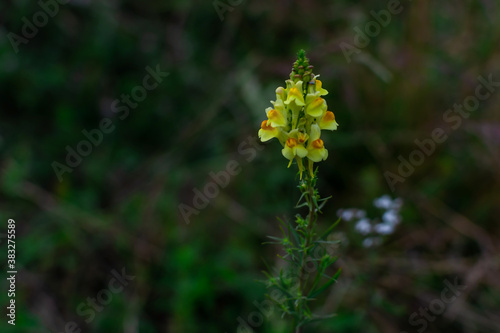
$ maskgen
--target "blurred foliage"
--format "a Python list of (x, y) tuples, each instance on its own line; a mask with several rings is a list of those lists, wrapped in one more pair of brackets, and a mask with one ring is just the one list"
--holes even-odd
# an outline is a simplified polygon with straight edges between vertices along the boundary
[[(304, 47), (329, 93), (326, 97), (340, 125), (339, 131), (324, 138), (331, 157), (320, 165), (320, 193), (333, 194), (322, 219), (334, 222), (338, 208), (350, 207), (369, 208), (374, 198), (390, 191), (383, 172), (397, 172), (399, 154), (405, 158), (416, 148), (414, 140), (428, 138), (435, 127), (447, 128), (442, 114), (474, 93), (478, 76), (499, 78), (500, 3), (490, 0), (451, 2), (402, 1), (403, 10), (348, 64), (339, 43), (354, 43), (354, 26), (363, 29), (374, 11), (387, 9), (387, 1), (244, 1), (225, 12), (221, 21), (212, 1), (73, 0), (59, 7), (56, 14), (15, 54), (8, 33), (22, 34), (24, 16), (30, 21), (41, 8), (37, 1), (4, 1), (0, 3), (0, 169), (0, 221), (15, 220), (17, 237), (17, 319), (15, 328), (0, 320), (1, 332), (63, 332), (67, 322), (74, 321), (83, 332), (236, 332), (257, 310), (267, 290), (259, 283), (265, 260), (279, 266), (275, 247), (261, 245), (268, 235), (280, 234), (275, 216), (292, 219), (298, 197), (292, 168), (287, 169), (276, 142), (260, 145), (255, 157), (238, 153), (238, 146), (256, 134), (275, 86), (284, 84), (297, 50)], [(410, 325), (409, 316), (440, 296), (444, 279), (461, 281), (468, 287), (426, 330), (430, 332), (500, 332), (499, 229), (496, 218), (500, 213), (500, 115), (498, 111), (500, 93), (496, 92), (462, 123), (403, 183), (397, 183), (395, 195), (404, 199), (403, 223), (376, 248), (363, 248), (360, 236), (347, 221), (340, 224), (344, 244), (338, 248), (342, 274), (318, 313), (337, 313), (336, 318), (311, 328), (308, 332), (416, 332), (418, 327)], [(115, 129), (59, 183), (52, 166), (54, 160), (64, 164), (67, 145), (75, 149), (87, 130), (97, 129), (102, 118), (111, 118)], [(193, 205), (194, 191), (213, 181), (209, 174), (225, 170), (229, 160), (238, 161), (241, 170), (187, 225), (179, 211), (179, 203)], [(158, 66), (170, 75), (122, 120), (112, 110), (112, 102), (141, 85), (147, 68)], [(76, 308), (108, 287), (114, 269), (136, 277), (88, 323)], [(285, 332), (286, 324), (274, 310), (254, 332)], [(7, 281), (2, 278), (0, 298), (7, 305)], [(5, 228), (1, 227), (1, 249), (6, 254)]]

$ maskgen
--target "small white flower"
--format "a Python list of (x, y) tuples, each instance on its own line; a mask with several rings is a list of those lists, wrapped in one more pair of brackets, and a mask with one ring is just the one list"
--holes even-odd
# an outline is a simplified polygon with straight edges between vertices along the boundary
[(389, 224), (384, 223), (380, 223), (374, 226), (374, 228), (375, 232), (382, 235), (387, 235), (393, 233), (394, 229), (394, 226)]
[(358, 232), (364, 235), (368, 234), (371, 230), (371, 226), (370, 222), (367, 218), (363, 218), (356, 223), (355, 228)]
[(388, 209), (391, 207), (392, 203), (392, 201), (389, 195), (384, 195), (374, 200), (373, 205), (378, 208), (383, 209)]
[(346, 221), (349, 221), (353, 219), (355, 215), (353, 210), (351, 209), (344, 209), (346, 210), (342, 210), (340, 214), (341, 218)]
[(400, 216), (393, 210), (389, 210), (385, 212), (382, 217), (383, 221), (387, 224), (393, 226), (397, 225), (400, 221)]

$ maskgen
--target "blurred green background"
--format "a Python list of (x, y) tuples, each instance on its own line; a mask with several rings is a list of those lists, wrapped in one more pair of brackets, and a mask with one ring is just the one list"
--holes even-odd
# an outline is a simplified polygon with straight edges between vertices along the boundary
[[(0, 332), (288, 332), (287, 323), (276, 310), (264, 309), (266, 288), (259, 281), (266, 262), (279, 267), (278, 248), (262, 244), (268, 235), (279, 236), (277, 217), (291, 220), (297, 212), (293, 208), (298, 198), (294, 166), (288, 169), (277, 141), (256, 145), (243, 155), (240, 145), (255, 137), (275, 89), (287, 79), (297, 51), (303, 47), (330, 94), (325, 97), (340, 126), (338, 131), (322, 136), (331, 157), (320, 165), (319, 185), (322, 195), (333, 195), (319, 223), (327, 224), (337, 219), (337, 210), (352, 207), (365, 209), (370, 217), (378, 216), (372, 200), (384, 194), (404, 199), (401, 224), (377, 246), (365, 247), (352, 222), (342, 221), (335, 234), (344, 241), (336, 250), (343, 271), (337, 284), (316, 303), (317, 313), (337, 313), (336, 318), (307, 327), (303, 332), (500, 332), (500, 254), (498, 217), (500, 213), (500, 91), (495, 91), (454, 130), (443, 118), (446, 111), (475, 93), (479, 76), (500, 81), (500, 2), (491, 0), (447, 1), (401, 1), (401, 10), (348, 61), (340, 45), (355, 45), (355, 26), (363, 31), (375, 12), (388, 9), (388, 1), (232, 1), (72, 0), (65, 4), (48, 1), (54, 14), (44, 23), (41, 3), (26, 0), (0, 2), (0, 33), (0, 207), (2, 263), (0, 298), (2, 306)], [(436, 127), (443, 128), (449, 137), (391, 192), (385, 172), (397, 173), (400, 155), (406, 159), (417, 147), (413, 141), (428, 138)], [(180, 203), (193, 207), (194, 189), (201, 190), (234, 159), (239, 171), (209, 204), (185, 221), (179, 210)], [(54, 161), (66, 165), (67, 145), (74, 150), (85, 137), (82, 131), (98, 129), (103, 118), (109, 118), (114, 126), (77, 166), (62, 174), (60, 182), (54, 170)], [(7, 324), (7, 219), (16, 220), (16, 327)], [(440, 315), (416, 324), (409, 317), (441, 297), (445, 279), (468, 286)], [(138, 93), (149, 70), (158, 68), (167, 76), (136, 105), (117, 112), (122, 94)], [(109, 293), (109, 282), (123, 269), (134, 278), (119, 292)], [(34, 15), (41, 24), (33, 38), (22, 37)], [(92, 308), (87, 298), (105, 301)]]

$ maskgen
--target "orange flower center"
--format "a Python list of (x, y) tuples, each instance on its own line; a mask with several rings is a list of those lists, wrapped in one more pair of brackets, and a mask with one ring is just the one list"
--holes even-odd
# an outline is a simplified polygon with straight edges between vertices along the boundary
[(335, 121), (335, 116), (333, 112), (329, 111), (327, 111), (324, 116), (323, 121), (329, 122), (334, 121)]
[(318, 139), (312, 142), (312, 147), (314, 147), (316, 149), (320, 149), (324, 147), (323, 142), (321, 139)]
[(264, 120), (261, 124), (261, 128), (264, 130), (272, 130), (275, 128), (270, 125), (267, 125), (268, 120)]
[(288, 140), (287, 138), (286, 145), (291, 148), (292, 148), (296, 146), (298, 145), (296, 144), (298, 144), (296, 139), (294, 138), (289, 138)]

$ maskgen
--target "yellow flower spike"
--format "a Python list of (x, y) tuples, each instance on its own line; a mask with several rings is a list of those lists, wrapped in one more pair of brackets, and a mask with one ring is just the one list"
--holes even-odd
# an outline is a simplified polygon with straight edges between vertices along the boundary
[(269, 107), (269, 108), (266, 109), (267, 117), (268, 115), (268, 120), (267, 125), (270, 125), (274, 127), (279, 127), (286, 126), (287, 121), (283, 113), (275, 109)]
[(316, 123), (311, 126), (311, 133), (309, 138), (309, 142), (307, 148), (308, 153), (307, 155), (308, 159), (314, 162), (319, 162), (326, 159), (328, 156), (328, 151), (324, 148), (324, 144), (320, 137), (321, 132), (320, 128)]
[(322, 88), (322, 83), (321, 81), (316, 79), (315, 81), (316, 83), (315, 89), (316, 87), (316, 92), (319, 93), (319, 96), (323, 96), (328, 94), (328, 92), (327, 90)]
[(288, 95), (286, 100), (284, 103), (288, 105), (289, 104), (293, 101), (295, 101), (295, 104), (299, 106), (304, 106), (305, 104), (303, 95), (302, 90), (302, 86), (303, 82), (298, 80), (297, 84), (290, 80), (287, 80), (287, 85), (289, 86), (288, 91)]
[(327, 111), (323, 116), (319, 122), (319, 125), (321, 129), (328, 130), (337, 130), (338, 124), (335, 119), (335, 116), (333, 112), (329, 111)]
[(306, 98), (306, 106), (305, 110), (307, 114), (311, 116), (316, 118), (321, 117), (326, 110), (327, 110), (327, 106), (326, 102), (323, 98), (319, 97), (318, 97), (314, 94), (308, 94)]
[(290, 166), (293, 159), (297, 156), (301, 158), (302, 158), (308, 155), (308, 151), (304, 146), (303, 144), (299, 144), (298, 140), (296, 138), (290, 137), (286, 140), (285, 146), (282, 150), (282, 153), (284, 157), (290, 160), (288, 167)]
[(279, 129), (274, 127), (270, 125), (268, 125), (268, 120), (264, 120), (261, 124), (261, 128), (258, 133), (258, 135), (262, 142), (265, 142), (275, 137), (279, 137)]
[[(294, 63), (290, 79), (285, 81), (287, 85), (275, 88), (276, 100), (271, 102), (271, 106), (266, 109), (267, 120), (263, 121), (258, 134), (260, 139), (263, 143), (277, 137), (282, 147), (282, 155), (289, 160), (288, 168), (296, 159), (301, 178), (303, 172), (309, 169), (313, 175), (313, 164), (326, 159), (329, 152), (324, 148), (324, 143), (320, 138), (321, 130), (336, 130), (339, 126), (332, 111), (328, 111), (327, 101), (322, 97), (328, 94), (318, 76), (313, 73), (313, 68), (305, 57), (304, 52), (300, 51), (296, 62)], [(307, 157), (308, 165), (302, 160)]]

